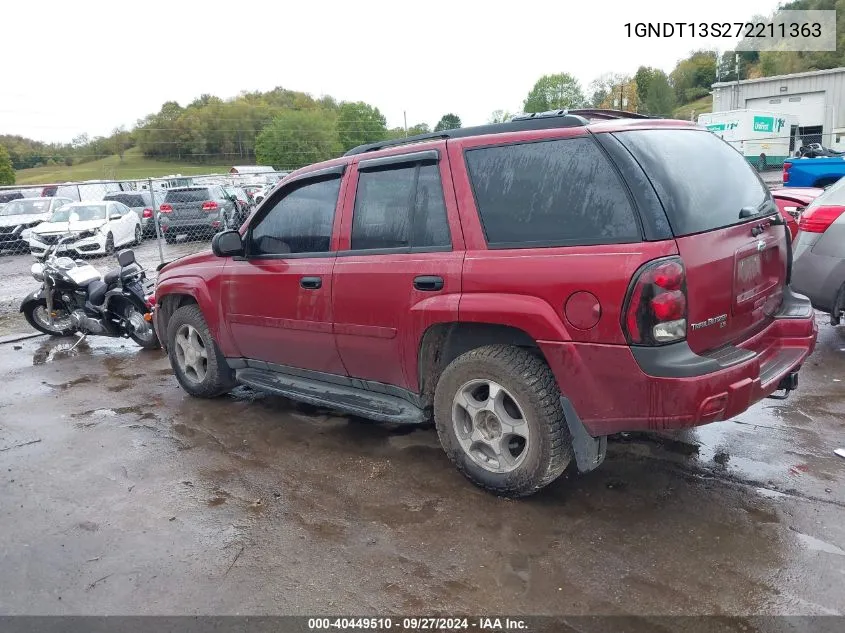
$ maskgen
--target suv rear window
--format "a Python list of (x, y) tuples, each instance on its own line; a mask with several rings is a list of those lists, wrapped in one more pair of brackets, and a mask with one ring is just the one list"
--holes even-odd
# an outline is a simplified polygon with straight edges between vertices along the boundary
[(168, 190), (165, 197), (165, 203), (186, 203), (207, 201), (212, 199), (208, 189), (206, 188), (194, 188), (190, 189)]
[(626, 189), (618, 174), (593, 139), (585, 137), (473, 149), (466, 152), (466, 161), (488, 245), (494, 248), (524, 248), (544, 246), (634, 242), (642, 239), (641, 231)]
[(129, 207), (142, 207), (146, 206), (144, 199), (140, 194), (109, 194), (103, 200), (117, 201)]
[(762, 205), (769, 200), (768, 191), (753, 169), (741, 154), (709, 131), (695, 130), (663, 129), (620, 132), (615, 135), (629, 150), (648, 175), (664, 207), (674, 234), (680, 236), (709, 231), (748, 221), (738, 216), (742, 208), (751, 207), (768, 213), (772, 210)]

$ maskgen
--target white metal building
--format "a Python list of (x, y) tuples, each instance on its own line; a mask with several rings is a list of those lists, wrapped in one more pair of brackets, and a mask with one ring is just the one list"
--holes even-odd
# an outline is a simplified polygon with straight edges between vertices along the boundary
[(815, 71), (732, 82), (713, 83), (713, 113), (741, 109), (756, 109), (795, 115), (799, 125), (798, 135), (803, 143), (820, 142), (827, 147), (838, 147), (845, 142), (845, 87), (845, 68)]

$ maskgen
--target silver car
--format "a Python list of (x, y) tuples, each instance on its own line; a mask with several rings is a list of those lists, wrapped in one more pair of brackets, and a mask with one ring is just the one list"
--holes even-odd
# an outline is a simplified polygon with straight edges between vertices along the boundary
[(845, 305), (845, 178), (838, 181), (808, 205), (801, 215), (799, 222), (799, 230), (793, 246), (793, 268), (791, 285), (797, 291), (808, 296), (815, 308), (831, 314), (831, 324), (838, 324)]

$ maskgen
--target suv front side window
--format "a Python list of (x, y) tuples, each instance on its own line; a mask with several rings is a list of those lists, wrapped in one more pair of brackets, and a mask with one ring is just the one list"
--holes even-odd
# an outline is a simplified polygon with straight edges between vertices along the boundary
[(305, 182), (301, 184), (296, 183), (292, 189), (285, 192), (249, 231), (247, 243), (248, 256), (273, 256), (306, 253), (329, 253), (333, 225), (341, 181), (340, 175), (329, 178)]

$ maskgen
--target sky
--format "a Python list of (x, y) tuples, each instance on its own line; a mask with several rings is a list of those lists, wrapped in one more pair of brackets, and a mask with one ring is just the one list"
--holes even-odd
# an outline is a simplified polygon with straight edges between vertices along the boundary
[(3, 35), (4, 62), (0, 87), (0, 134), (17, 134), (49, 142), (67, 142), (79, 134), (108, 135), (116, 126), (132, 127), (138, 119), (158, 110), (163, 102), (173, 100), (185, 105), (205, 92), (229, 99), (242, 91), (269, 90), (277, 86), (348, 101), (365, 101), (379, 108), (391, 127), (402, 126), (405, 111), (409, 126), (423, 121), (433, 126), (444, 113), (455, 112), (465, 125), (484, 124), (495, 109), (518, 112), (528, 91), (542, 74), (569, 72), (581, 82), (586, 92), (591, 81), (605, 72), (634, 73), (640, 64), (672, 71), (677, 61), (698, 48), (731, 49), (735, 40), (627, 37), (626, 22), (736, 22), (774, 11), (776, 0), (711, 0), (695, 3), (648, 0), (557, 1), (477, 2), (472, 0), (316, 1), (187, 2), (183, 0), (59, 1), (20, 2), (8, 0), (2, 9)]

